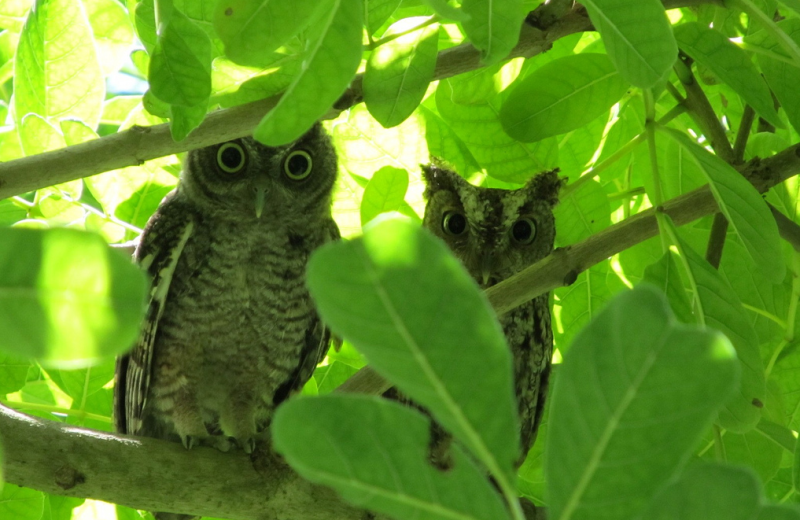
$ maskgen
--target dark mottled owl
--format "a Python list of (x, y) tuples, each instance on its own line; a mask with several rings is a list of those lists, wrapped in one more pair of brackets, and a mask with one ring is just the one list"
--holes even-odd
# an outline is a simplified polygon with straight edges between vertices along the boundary
[(199, 443), (227, 450), (233, 442), (250, 453), (270, 421), (275, 406), (305, 384), (328, 347), (329, 335), (321, 323), (304, 282), (307, 259), (315, 248), (340, 236), (331, 214), (331, 194), (337, 170), (335, 149), (322, 127), (318, 123), (294, 144), (272, 148), (246, 137), (188, 153), (178, 188), (167, 197), (148, 223), (134, 257), (153, 279), (149, 306), (139, 340), (130, 353), (118, 360), (115, 393), (115, 421), (118, 432), (182, 442), (187, 448)]
[[(523, 187), (513, 191), (472, 186), (457, 173), (435, 164), (423, 167), (423, 176), (427, 185), (425, 196), (427, 203), (423, 225), (447, 244), (482, 288), (487, 288), (509, 277), (550, 254), (554, 247), (555, 227), (553, 208), (558, 200), (558, 193), (561, 183), (556, 170), (538, 174)], [(517, 461), (521, 464), (534, 441), (543, 411), (549, 377), (553, 343), (548, 294), (543, 294), (507, 313), (499, 318), (513, 356), (515, 388), (520, 418), (522, 453)], [(431, 454), (436, 459), (435, 448)]]

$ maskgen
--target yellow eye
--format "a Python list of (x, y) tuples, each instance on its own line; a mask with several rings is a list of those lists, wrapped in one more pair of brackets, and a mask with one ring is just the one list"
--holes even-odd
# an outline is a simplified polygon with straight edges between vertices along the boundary
[(312, 158), (308, 153), (302, 150), (295, 150), (288, 155), (284, 161), (284, 171), (289, 178), (293, 180), (302, 180), (308, 177), (312, 170)]
[(241, 145), (233, 142), (228, 142), (220, 146), (217, 152), (217, 164), (224, 172), (231, 173), (236, 173), (243, 169), (246, 162), (246, 155)]

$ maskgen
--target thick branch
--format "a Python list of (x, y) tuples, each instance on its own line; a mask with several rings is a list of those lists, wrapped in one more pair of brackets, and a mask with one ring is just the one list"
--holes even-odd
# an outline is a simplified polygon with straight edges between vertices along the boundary
[(169, 511), (240, 520), (257, 520), (285, 518), (302, 518), (306, 520), (358, 520), (364, 517), (364, 512), (345, 504), (332, 490), (306, 482), (286, 466), (279, 465), (264, 474), (257, 472), (247, 455), (232, 453), (225, 454), (209, 448), (194, 448), (190, 453), (179, 444), (145, 438), (133, 438), (71, 427), (57, 422), (33, 418), (0, 405), (0, 433), (5, 455), (5, 478), (7, 482), (59, 495), (98, 499), (139, 509)]

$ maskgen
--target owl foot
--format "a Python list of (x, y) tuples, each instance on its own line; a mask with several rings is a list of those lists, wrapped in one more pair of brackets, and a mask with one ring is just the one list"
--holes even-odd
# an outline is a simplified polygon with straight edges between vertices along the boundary
[(181, 441), (185, 449), (189, 450), (193, 447), (198, 444), (198, 440), (196, 436), (188, 435), (180, 435)]

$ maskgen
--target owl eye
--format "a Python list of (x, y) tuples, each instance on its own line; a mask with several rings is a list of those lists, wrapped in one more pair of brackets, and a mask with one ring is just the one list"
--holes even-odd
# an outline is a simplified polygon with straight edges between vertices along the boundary
[(511, 228), (511, 235), (514, 241), (520, 244), (526, 245), (532, 243), (536, 235), (536, 225), (534, 220), (530, 218), (523, 218), (516, 221)]
[(442, 224), (442, 227), (445, 233), (454, 236), (458, 236), (464, 233), (467, 227), (467, 222), (465, 216), (461, 213), (450, 211), (445, 213)]
[(243, 147), (236, 143), (230, 142), (220, 146), (217, 152), (217, 164), (222, 170), (228, 173), (238, 173), (244, 166), (246, 161), (246, 157)]
[(310, 155), (306, 152), (302, 150), (296, 150), (291, 152), (284, 161), (284, 171), (289, 178), (293, 180), (302, 180), (306, 178), (310, 175), (312, 168), (312, 160)]

